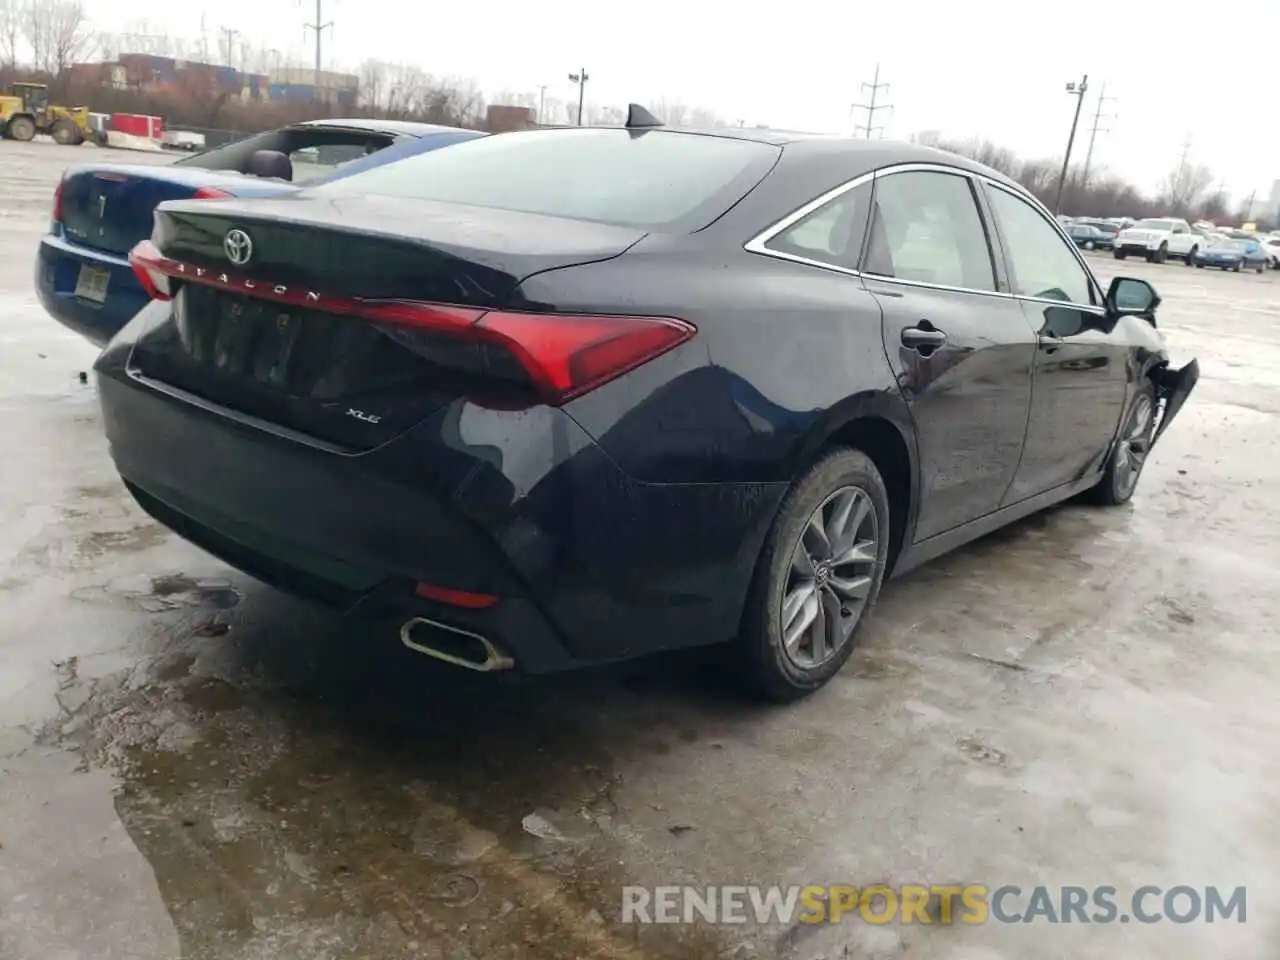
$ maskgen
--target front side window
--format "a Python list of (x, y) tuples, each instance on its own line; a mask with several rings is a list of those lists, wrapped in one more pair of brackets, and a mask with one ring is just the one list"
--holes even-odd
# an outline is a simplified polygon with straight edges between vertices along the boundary
[(967, 176), (930, 172), (902, 172), (879, 177), (875, 182), (867, 256), (864, 267), (869, 274), (987, 292), (996, 290), (993, 265), (987, 238)]
[(778, 252), (851, 270), (856, 268), (861, 249), (871, 197), (871, 185), (867, 183), (849, 190), (813, 211), (768, 241), (767, 247)]
[(1027, 202), (1005, 190), (993, 187), (988, 192), (994, 214), (999, 224), (1011, 273), (1013, 292), (1019, 295), (1089, 305), (1094, 303), (1093, 288), (1087, 273), (1078, 260), (1073, 250), (1043, 215)]

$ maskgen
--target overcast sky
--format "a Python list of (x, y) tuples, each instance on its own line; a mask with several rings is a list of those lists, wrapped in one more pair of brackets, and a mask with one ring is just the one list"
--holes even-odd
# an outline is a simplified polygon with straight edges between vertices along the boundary
[[(1076, 146), (1083, 157), (1100, 90), (1106, 85), (1109, 132), (1099, 133), (1093, 160), (1152, 192), (1176, 162), (1189, 136), (1193, 161), (1209, 165), (1238, 201), (1256, 189), (1261, 200), (1280, 176), (1280, 125), (1274, 105), (1280, 92), (1269, 62), (1280, 48), (1280, 1), (1250, 0), (1223, 5), (1214, 16), (1204, 4), (1146, 0), (966, 0), (880, 0), (868, 3), (809, 0), (558, 0), (324, 0), (324, 19), (334, 21), (325, 64), (352, 69), (367, 56), (414, 63), (430, 73), (474, 77), (489, 94), (505, 89), (534, 91), (546, 83), (548, 96), (575, 97), (566, 74), (584, 65), (589, 73), (588, 99), (605, 105), (666, 98), (714, 110), (727, 118), (791, 129), (844, 133), (864, 118), (850, 112), (879, 63), (893, 112), (877, 116), (893, 139), (930, 129), (954, 136), (985, 136), (1028, 156), (1062, 156), (1076, 100), (1064, 91), (1065, 82), (1090, 75)], [(246, 39), (306, 55), (302, 22), (315, 13), (314, 0), (181, 0), (86, 0), (97, 27), (112, 30), (138, 18), (195, 40), (204, 14), (211, 49), (217, 49), (218, 27), (237, 27)]]

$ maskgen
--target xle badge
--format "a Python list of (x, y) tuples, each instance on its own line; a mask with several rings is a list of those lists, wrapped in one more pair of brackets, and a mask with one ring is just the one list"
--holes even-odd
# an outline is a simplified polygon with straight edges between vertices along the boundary
[(381, 416), (367, 413), (353, 408), (348, 408), (346, 415), (371, 424), (377, 424), (382, 420)]

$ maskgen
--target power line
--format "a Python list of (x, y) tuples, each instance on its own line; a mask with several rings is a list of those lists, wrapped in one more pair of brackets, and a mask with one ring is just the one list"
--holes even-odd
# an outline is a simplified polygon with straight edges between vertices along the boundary
[(875, 124), (875, 116), (877, 111), (894, 109), (892, 105), (878, 103), (880, 92), (889, 90), (889, 84), (879, 82), (879, 63), (875, 69), (872, 84), (863, 83), (860, 88), (863, 92), (870, 90), (869, 104), (854, 104), (851, 111), (856, 110), (865, 110), (867, 115), (866, 125), (855, 125), (853, 135), (857, 136), (860, 131), (865, 133), (866, 138), (870, 139), (876, 130), (883, 136), (884, 126)]
[(1103, 114), (1103, 107), (1108, 102), (1115, 102), (1117, 98), (1106, 96), (1106, 83), (1104, 82), (1100, 92), (1095, 113), (1081, 179), (1084, 185), (1088, 186), (1092, 158), (1097, 134), (1110, 132), (1109, 128), (1105, 128), (1100, 125), (1103, 120), (1112, 120), (1117, 118), (1117, 114)]
[(315, 34), (315, 75), (314, 84), (317, 95), (321, 87), (322, 61), (322, 39), (325, 29), (333, 29), (333, 21), (323, 22), (322, 0), (315, 0), (315, 22), (304, 23), (304, 35), (307, 30), (313, 30)]

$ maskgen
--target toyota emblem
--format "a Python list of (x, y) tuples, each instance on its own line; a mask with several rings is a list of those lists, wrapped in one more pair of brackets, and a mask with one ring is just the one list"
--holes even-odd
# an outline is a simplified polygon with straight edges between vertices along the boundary
[(224, 238), (224, 250), (228, 259), (235, 265), (242, 266), (248, 263), (252, 256), (253, 250), (252, 240), (245, 231), (238, 229), (231, 229)]

